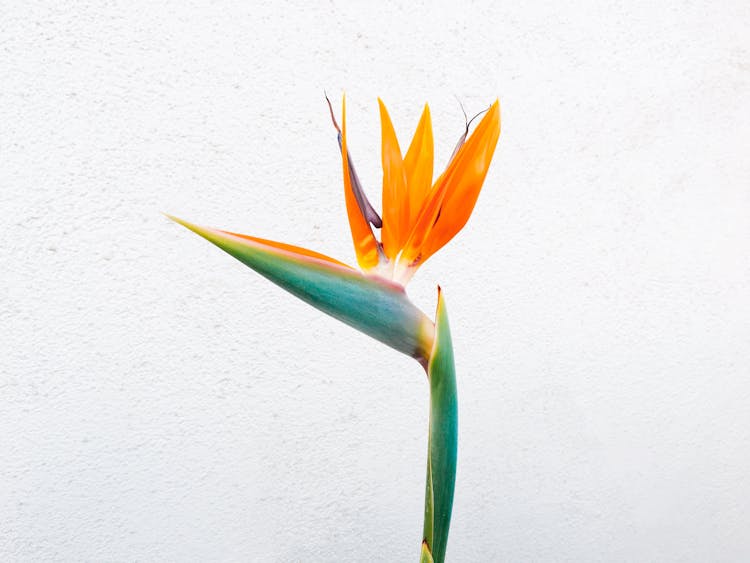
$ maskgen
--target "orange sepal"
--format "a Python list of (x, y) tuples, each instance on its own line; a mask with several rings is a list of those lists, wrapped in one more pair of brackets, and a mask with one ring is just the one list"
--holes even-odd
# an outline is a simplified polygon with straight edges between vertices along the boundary
[(432, 181), (434, 161), (434, 145), (430, 111), (426, 103), (415, 133), (404, 159), (404, 164), (407, 182), (409, 206), (409, 230), (416, 223), (418, 216), (432, 185)]
[(402, 247), (408, 234), (409, 222), (409, 203), (404, 163), (393, 125), (384, 103), (378, 98), (381, 122), (381, 136), (383, 179), (382, 195), (383, 215), (382, 240), (384, 253), (390, 259), (394, 259)]
[(464, 227), (470, 216), (477, 200), (490, 165), (499, 137), (501, 124), (499, 102), (496, 100), (465, 144), (456, 156), (449, 180), (450, 186), (446, 194), (440, 215), (433, 228), (426, 247), (423, 251), (425, 259), (441, 248), (448, 242)]
[(402, 259), (406, 266), (413, 267), (420, 265), (450, 240), (466, 223), (474, 207), (490, 164), (500, 134), (500, 116), (499, 103), (495, 101), (475, 130), (453, 159), (446, 170), (438, 179), (432, 189), (402, 255)]
[(366, 271), (375, 268), (379, 262), (379, 247), (371, 228), (361, 211), (355, 197), (349, 172), (346, 133), (346, 110), (344, 97), (342, 101), (342, 159), (346, 206), (349, 223), (358, 263), (361, 268)]

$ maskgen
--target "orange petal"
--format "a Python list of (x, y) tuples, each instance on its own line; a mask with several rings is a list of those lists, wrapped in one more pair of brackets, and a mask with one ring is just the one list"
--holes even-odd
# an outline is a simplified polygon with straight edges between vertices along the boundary
[(460, 149), (449, 180), (450, 186), (443, 203), (442, 210), (429, 238), (424, 259), (433, 254), (453, 238), (463, 227), (471, 215), (490, 165), (500, 135), (500, 113), (499, 102), (495, 101), (472, 135)]
[(496, 100), (467, 141), (459, 150), (444, 173), (439, 177), (432, 189), (418, 221), (402, 254), (402, 259), (409, 267), (417, 267), (443, 246), (466, 224), (475, 204), (495, 150), (500, 131), (500, 115), (499, 104)]
[(415, 224), (432, 184), (434, 154), (434, 146), (430, 112), (429, 108), (426, 103), (423, 112), (411, 143), (404, 159), (409, 198), (409, 229)]
[[(447, 175), (443, 174), (438, 179), (432, 188), (413, 226), (399, 258), (399, 263), (394, 280), (401, 277), (401, 271), (408, 268), (415, 269), (424, 261), (422, 250), (426, 245), (428, 238), (440, 212), (449, 184), (445, 180)], [(412, 276), (409, 274), (399, 281), (404, 284)]]
[(369, 270), (377, 266), (380, 260), (379, 253), (379, 244), (375, 238), (371, 228), (361, 211), (354, 194), (347, 153), (346, 129), (346, 110), (344, 97), (342, 101), (342, 159), (346, 207), (354, 246), (358, 263), (363, 270)]
[(401, 152), (394, 129), (386, 108), (382, 100), (378, 99), (381, 120), (383, 184), (382, 193), (383, 215), (382, 240), (385, 254), (389, 259), (394, 259), (404, 244), (407, 233), (409, 217), (408, 198), (405, 170)]

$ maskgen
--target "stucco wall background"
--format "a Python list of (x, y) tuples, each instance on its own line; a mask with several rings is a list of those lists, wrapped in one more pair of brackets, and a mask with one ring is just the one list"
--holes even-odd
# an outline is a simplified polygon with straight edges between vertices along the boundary
[(473, 217), (464, 231), (417, 274), (408, 292), (425, 311), (433, 312), (437, 282), (445, 289), (455, 342), (461, 409), (457, 492), (448, 554), (450, 561), (738, 561), (750, 559), (750, 113), (750, 6), (747, 2), (557, 3), (398, 3), (385, 8), (362, 3), (4, 3), (0, 20), (0, 321), (0, 560), (81, 560), (416, 561), (420, 537), (427, 419), (427, 387), (418, 365), (293, 299), (237, 262), (159, 215), (164, 210), (201, 223), (296, 243), (354, 262), (344, 211), (337, 148), (322, 94), (347, 92), (352, 152), (371, 197), (380, 200), (378, 95), (384, 97), (404, 146), (426, 100), (432, 106), (439, 164), (445, 162), (464, 124), (455, 95), (474, 113), (499, 96), (504, 124), (496, 156)]

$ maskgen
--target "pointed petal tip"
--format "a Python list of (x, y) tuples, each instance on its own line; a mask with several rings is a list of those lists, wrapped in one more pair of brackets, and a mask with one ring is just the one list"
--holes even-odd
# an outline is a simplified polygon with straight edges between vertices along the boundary
[(495, 100), (490, 107), (489, 111), (493, 113), (498, 113), (496, 118), (499, 122), (500, 114), (500, 103), (499, 98), (496, 98)]
[(386, 106), (382, 98), (378, 97), (377, 99), (380, 117), (382, 122), (387, 119), (390, 124), (391, 121), (390, 116)]

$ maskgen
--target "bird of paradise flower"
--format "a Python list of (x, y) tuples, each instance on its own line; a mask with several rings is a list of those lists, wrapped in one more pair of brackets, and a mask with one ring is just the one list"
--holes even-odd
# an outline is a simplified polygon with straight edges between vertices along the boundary
[[(426, 370), (430, 391), (430, 407), (424, 519), (420, 562), (444, 562), (454, 494), (457, 453), (457, 399), (454, 360), (445, 302), (439, 287), (436, 317), (434, 323), (408, 299), (404, 287), (421, 265), (455, 236), (465, 225), (473, 209), (488, 170), (500, 134), (500, 112), (498, 100), (491, 105), (470, 136), (468, 121), (444, 172), (433, 182), (434, 150), (430, 111), (426, 104), (405, 156), (401, 151), (391, 120), (384, 104), (379, 100), (381, 123), (383, 180), (382, 197), (382, 218), (367, 199), (349, 153), (346, 130), (346, 103), (342, 100), (342, 127), (337, 122), (329, 101), (329, 107), (341, 150), (345, 203), (357, 260), (361, 271), (315, 251), (251, 236), (196, 225), (173, 216), (168, 217), (203, 237), (273, 282), (315, 307), (418, 361)], [(381, 229), (381, 241), (377, 240), (374, 229)]]

